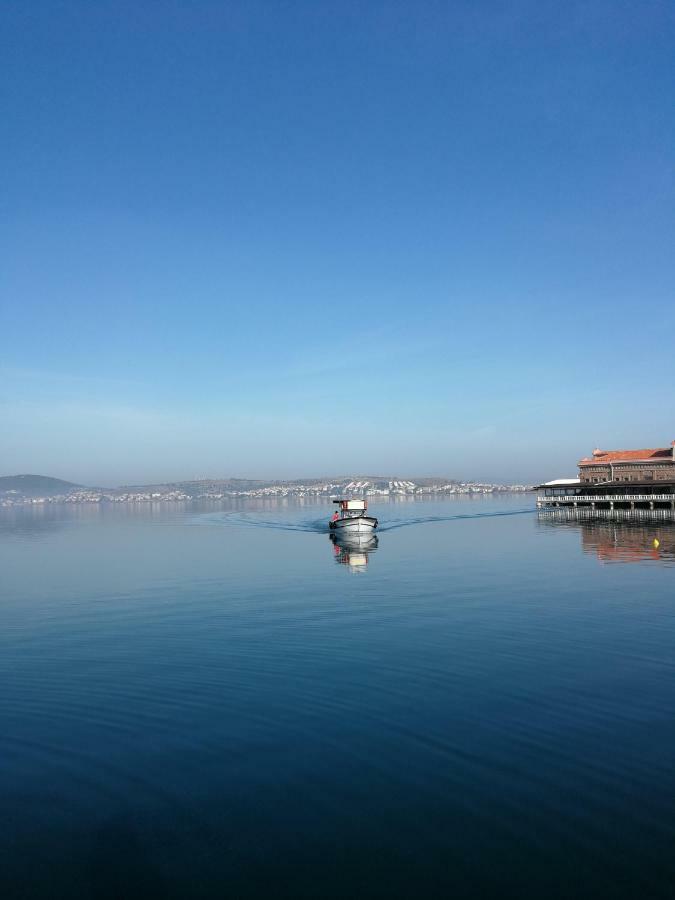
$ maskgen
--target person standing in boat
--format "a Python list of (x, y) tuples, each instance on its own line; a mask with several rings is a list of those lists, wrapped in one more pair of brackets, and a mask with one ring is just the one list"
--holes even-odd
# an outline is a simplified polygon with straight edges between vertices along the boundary
[(332, 517), (332, 521), (334, 522), (338, 521), (339, 517), (338, 511), (336, 510), (333, 515)]

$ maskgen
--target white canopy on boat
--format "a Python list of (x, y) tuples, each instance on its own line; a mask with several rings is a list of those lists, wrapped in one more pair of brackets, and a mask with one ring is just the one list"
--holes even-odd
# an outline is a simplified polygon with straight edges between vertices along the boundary
[(333, 502), (340, 505), (343, 510), (356, 511), (363, 511), (367, 509), (367, 501), (364, 499), (335, 499)]

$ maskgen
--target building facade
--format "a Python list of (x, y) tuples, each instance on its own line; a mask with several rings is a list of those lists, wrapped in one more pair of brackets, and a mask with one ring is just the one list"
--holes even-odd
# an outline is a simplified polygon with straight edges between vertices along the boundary
[(578, 464), (581, 485), (624, 483), (628, 482), (639, 483), (675, 481), (675, 441), (667, 448), (655, 448), (636, 450), (619, 450), (605, 451), (598, 449), (594, 450), (592, 456), (581, 459)]

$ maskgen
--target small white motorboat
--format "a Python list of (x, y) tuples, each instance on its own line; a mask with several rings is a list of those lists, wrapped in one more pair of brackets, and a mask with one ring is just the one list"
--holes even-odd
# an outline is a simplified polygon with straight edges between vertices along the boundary
[(329, 523), (330, 528), (336, 535), (344, 535), (371, 534), (378, 526), (377, 518), (367, 515), (367, 501), (363, 499), (338, 499), (332, 501), (340, 506)]

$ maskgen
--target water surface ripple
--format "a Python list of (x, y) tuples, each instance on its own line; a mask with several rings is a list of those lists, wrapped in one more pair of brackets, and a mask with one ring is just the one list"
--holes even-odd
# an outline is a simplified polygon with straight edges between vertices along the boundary
[(675, 870), (674, 663), (675, 613), (672, 561), (674, 531), (659, 523), (659, 554), (654, 553), (655, 524), (605, 529), (596, 523), (550, 524), (515, 497), (479, 501), (373, 504), (382, 525), (376, 546), (336, 547), (325, 532), (328, 505), (118, 511), (31, 513), (16, 527), (0, 528), (0, 682), (0, 796), (4, 813), (0, 834), (5, 897), (412, 897), (671, 897)]

